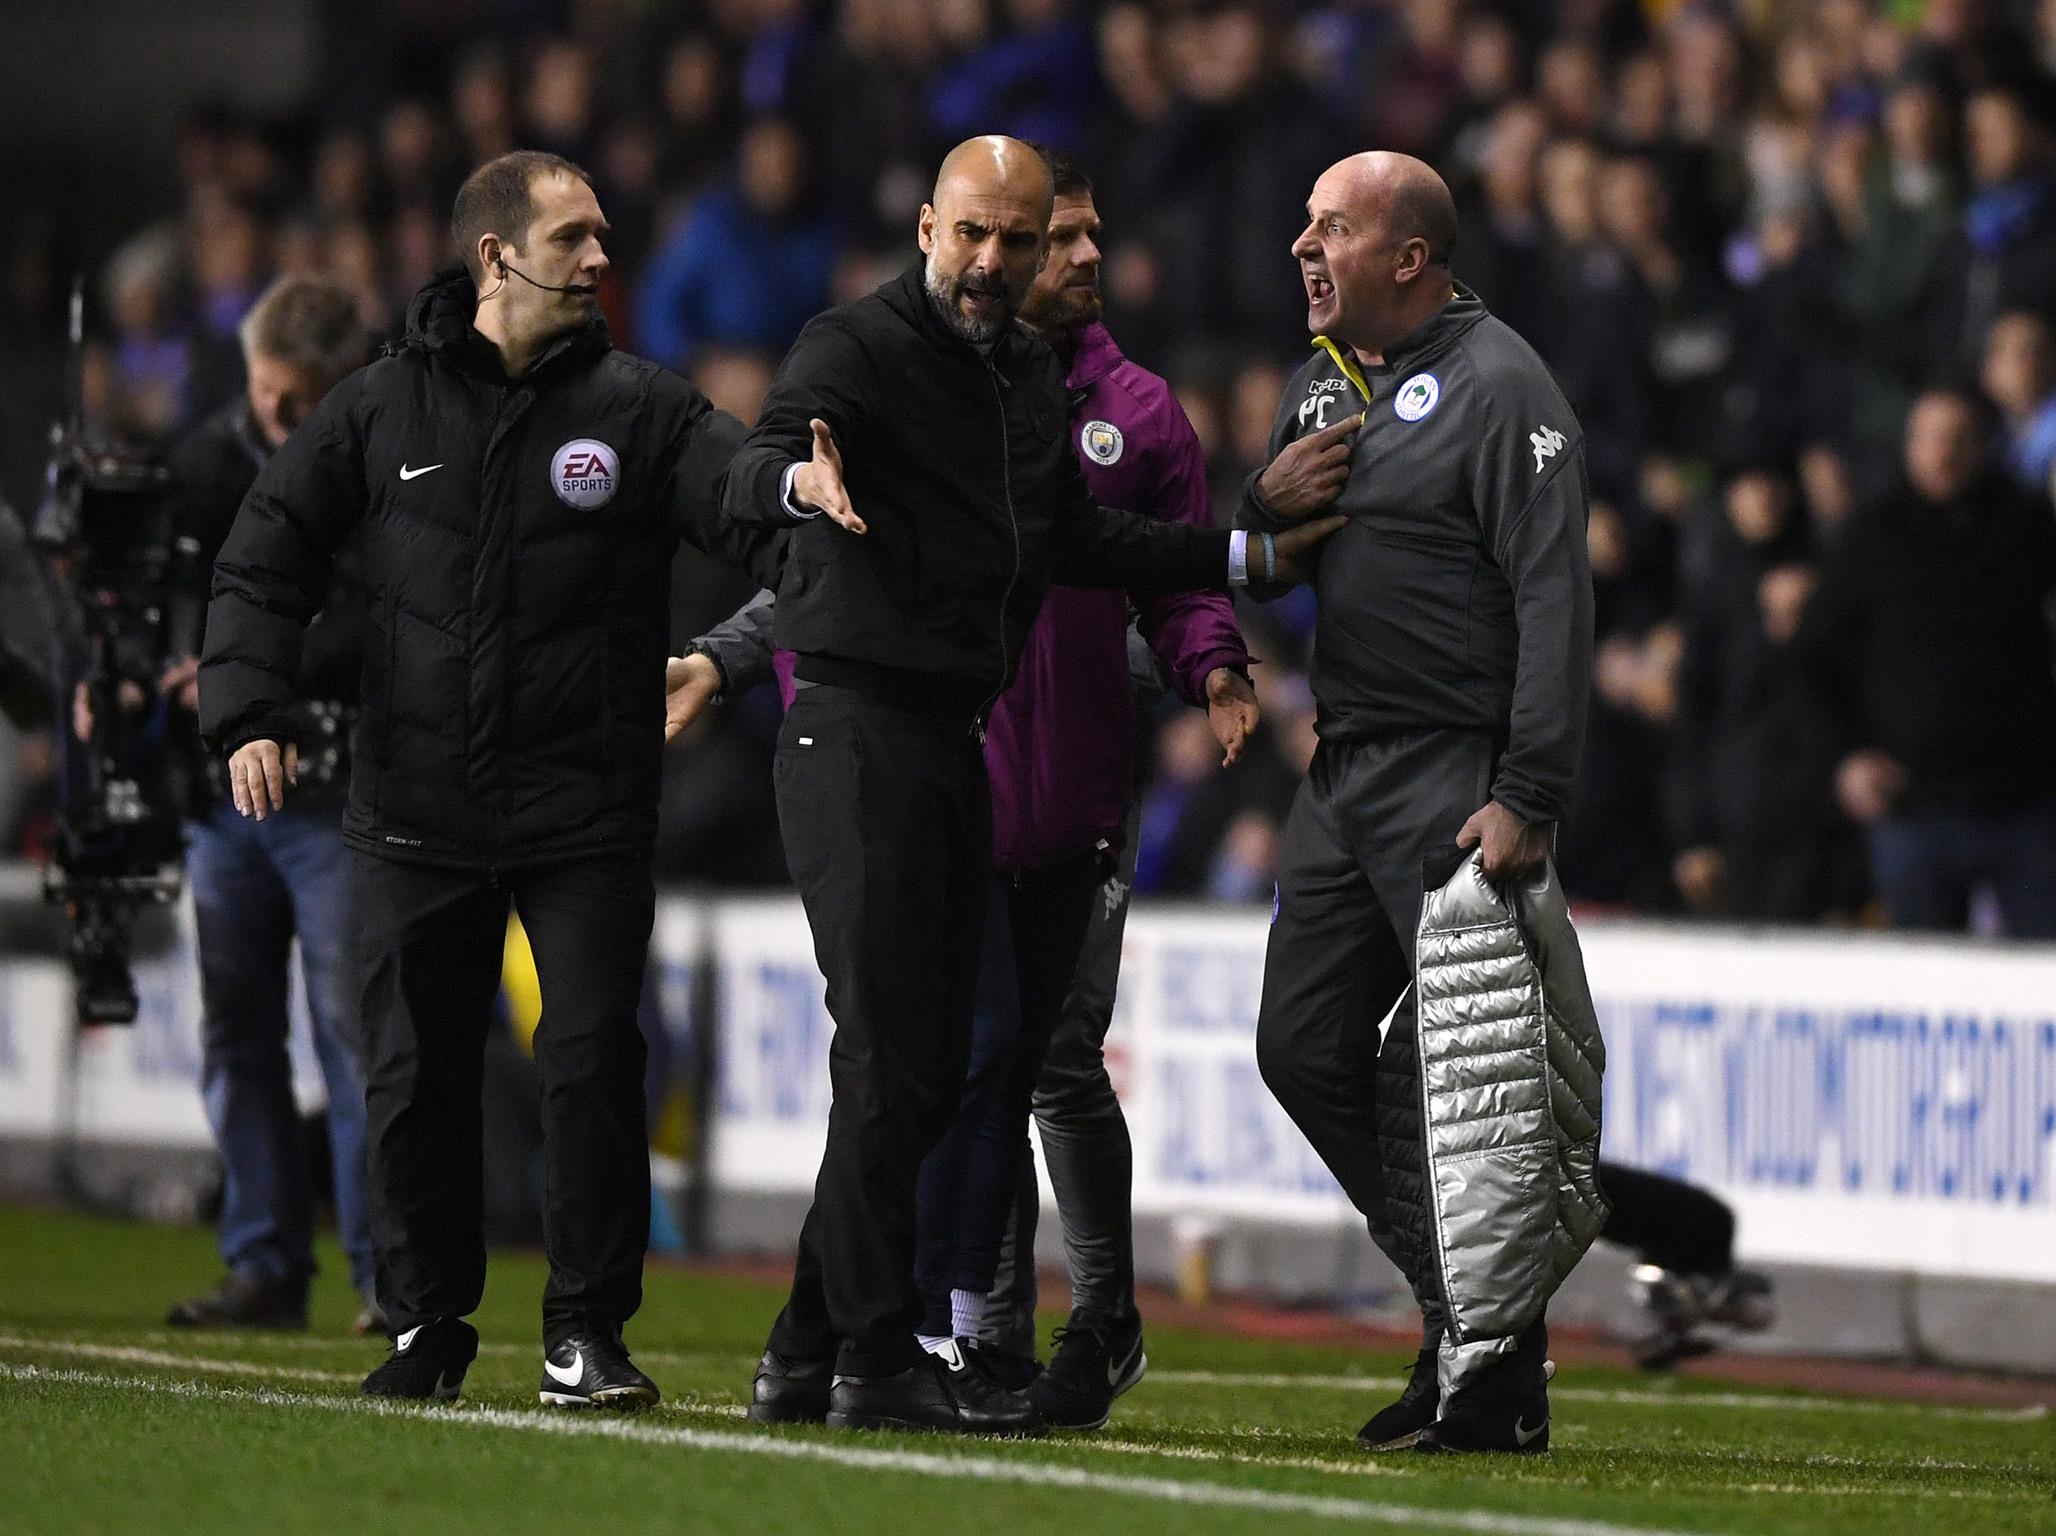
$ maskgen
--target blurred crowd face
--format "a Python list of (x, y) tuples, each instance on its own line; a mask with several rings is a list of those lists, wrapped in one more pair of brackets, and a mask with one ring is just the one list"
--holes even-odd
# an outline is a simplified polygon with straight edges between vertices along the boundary
[(1894, 160), (1909, 165), (1930, 165), (1940, 160), (1947, 145), (1950, 125), (1947, 103), (1935, 86), (1919, 81), (1909, 81), (1897, 87), (1888, 100), (1884, 120), (1885, 134)]
[(318, 369), (304, 364), (298, 365), (258, 350), (245, 348), (246, 394), (252, 418), (266, 442), (274, 449), (279, 448), (335, 382)]
[(774, 118), (755, 122), (744, 134), (739, 147), (739, 179), (743, 197), (754, 211), (764, 218), (778, 218), (790, 213), (800, 200), (805, 177), (806, 149), (799, 132), (789, 123)]
[(1908, 418), (1905, 441), (1905, 467), (1909, 483), (1917, 493), (1933, 503), (1952, 503), (1968, 490), (1983, 464), (1983, 447), (1977, 416), (1968, 402), (1952, 394), (1930, 393), (1919, 398)]
[(2023, 417), (2041, 405), (2056, 381), (2056, 367), (2052, 367), (2051, 338), (2048, 323), (2036, 313), (2022, 311), (2005, 314), (1994, 322), (1988, 336), (1980, 381), (1986, 394), (2010, 417)]
[(1053, 203), (1048, 175), (1033, 152), (1022, 146), (1003, 163), (995, 156), (973, 156), (967, 167), (942, 179), (934, 202), (922, 205), (918, 239), (925, 256), (925, 284), (946, 322), (965, 341), (982, 346), (995, 340), (1018, 314), (1043, 263)]
[(1545, 215), (1560, 240), (1574, 248), (1591, 244), (1598, 236), (1598, 201), (1599, 157), (1591, 145), (1575, 140), (1562, 140), (1548, 146), (1541, 158), (1541, 187)]
[(1967, 156), (1975, 182), (1989, 187), (2005, 183), (2025, 173), (2031, 166), (2034, 144), (2033, 130), (2018, 102), (2005, 93), (1988, 91), (1972, 97), (1965, 114)]
[(1639, 158), (1625, 158), (1613, 161), (1601, 173), (1598, 192), (1601, 225), (1607, 235), (1626, 250), (1635, 251), (1659, 244), (1664, 240), (1666, 217), (1665, 194), (1652, 164)]
[(1101, 225), (1093, 199), (1089, 196), (1057, 198), (1049, 224), (1047, 256), (1019, 313), (1023, 321), (1046, 333), (1073, 332), (1101, 318), (1103, 307), (1100, 291), (1101, 251)]
[(534, 58), (524, 104), (530, 126), (555, 144), (575, 144), (583, 140), (591, 125), (595, 64), (589, 51), (573, 42), (556, 42), (542, 48)]
[(1534, 212), (1537, 160), (1548, 138), (1547, 122), (1540, 110), (1530, 103), (1516, 102), (1501, 108), (1492, 119), (1480, 164), (1481, 182), (1487, 200), (1495, 211), (1511, 217), (1526, 217)]
[(1764, 471), (1750, 471), (1737, 476), (1729, 485), (1724, 502), (1731, 527), (1744, 542), (1753, 545), (1767, 544), (1777, 538), (1785, 527), (1790, 508), (1787, 488), (1778, 477)]
[[(609, 264), (601, 242), (608, 226), (591, 187), (574, 176), (558, 173), (537, 176), (530, 189), (536, 215), (518, 242), (491, 235), (481, 237), (481, 253), (489, 279), (499, 276), (495, 262), (503, 257), (534, 282), (508, 274), (482, 296), (504, 305), (508, 334), (539, 339), (583, 326), (597, 310), (597, 287)], [(534, 284), (572, 288), (571, 292), (550, 292)]]

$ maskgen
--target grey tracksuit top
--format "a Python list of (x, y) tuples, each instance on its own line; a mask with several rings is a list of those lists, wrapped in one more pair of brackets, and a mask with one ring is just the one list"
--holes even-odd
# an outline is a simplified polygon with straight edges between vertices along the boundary
[[(1312, 678), (1321, 737), (1339, 742), (1440, 727), (1491, 731), (1502, 747), (1491, 795), (1531, 824), (1565, 819), (1581, 748), (1592, 667), (1592, 595), (1586, 545), (1587, 485), (1582, 432), (1542, 360), (1460, 284), (1448, 304), (1369, 367), (1324, 338), (1286, 386), (1269, 444), (1272, 458), (1294, 439), (1364, 410), (1347, 482), (1334, 508), (1351, 520), (1321, 549), (1315, 587), (1319, 605)], [(1261, 498), (1252, 475), (1236, 518), (1243, 527), (1276, 531), (1284, 525)]]

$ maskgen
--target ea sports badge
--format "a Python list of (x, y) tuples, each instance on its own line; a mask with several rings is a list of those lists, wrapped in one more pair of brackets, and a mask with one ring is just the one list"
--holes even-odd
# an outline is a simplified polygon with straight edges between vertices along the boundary
[(1103, 420), (1095, 420), (1087, 422), (1081, 433), (1081, 448), (1088, 457), (1101, 466), (1111, 466), (1121, 458), (1124, 450), (1124, 437), (1120, 429), (1111, 423)]
[(1394, 397), (1394, 410), (1399, 419), (1409, 422), (1418, 421), (1431, 412), (1439, 401), (1439, 380), (1431, 373), (1424, 372), (1412, 376), (1403, 383)]
[(581, 439), (568, 442), (556, 451), (551, 465), (551, 483), (557, 497), (572, 508), (592, 510), (603, 506), (613, 498), (619, 481), (618, 457), (612, 447), (596, 440)]

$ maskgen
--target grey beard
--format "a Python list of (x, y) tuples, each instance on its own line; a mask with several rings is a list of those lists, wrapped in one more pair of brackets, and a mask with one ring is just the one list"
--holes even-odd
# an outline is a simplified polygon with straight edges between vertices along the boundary
[(938, 313), (948, 327), (963, 340), (975, 346), (986, 346), (995, 341), (1011, 321), (1011, 315), (1003, 315), (992, 320), (981, 322), (969, 319), (957, 304), (960, 283), (940, 277), (932, 253), (927, 257), (924, 267), (924, 286)]

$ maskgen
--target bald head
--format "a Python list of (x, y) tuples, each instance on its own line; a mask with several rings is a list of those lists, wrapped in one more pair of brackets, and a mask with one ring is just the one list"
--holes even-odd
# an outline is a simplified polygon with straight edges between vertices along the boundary
[(1452, 196), (1444, 180), (1425, 162), (1406, 154), (1373, 150), (1351, 156), (1331, 167), (1320, 180), (1326, 183), (1331, 176), (1363, 210), (1383, 224), (1388, 240), (1395, 244), (1418, 238), (1426, 243), (1429, 264), (1447, 267), (1452, 258), (1457, 232), (1457, 216)]
[(983, 135), (964, 141), (950, 151), (939, 168), (931, 201), (936, 207), (960, 197), (1020, 199), (1032, 206), (1040, 203), (1045, 224), (1054, 193), (1052, 176), (1040, 154), (1024, 141), (1002, 135)]
[(992, 135), (967, 140), (949, 153), (938, 172), (933, 197), (920, 211), (919, 241), (926, 258), (926, 284), (941, 316), (961, 338), (978, 346), (990, 343), (1013, 321), (1042, 263), (1053, 206), (1053, 181), (1047, 165), (1031, 146), (1014, 138)]
[(1292, 246), (1309, 293), (1309, 328), (1372, 355), (1424, 320), (1450, 298), (1449, 264), (1454, 254), (1457, 226), (1454, 202), (1442, 178), (1422, 160), (1395, 152), (1377, 151), (1356, 154), (1334, 164), (1316, 182), (1308, 202), (1309, 224)]

